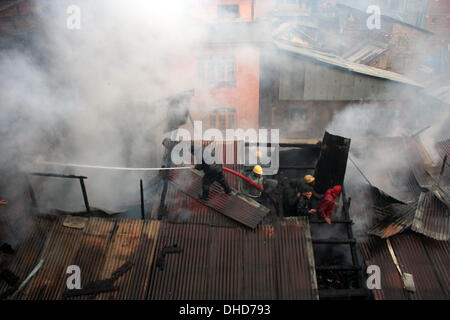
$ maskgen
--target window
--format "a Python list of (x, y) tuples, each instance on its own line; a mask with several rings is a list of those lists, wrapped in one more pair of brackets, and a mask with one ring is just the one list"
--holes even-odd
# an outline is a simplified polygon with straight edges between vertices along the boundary
[(234, 108), (222, 108), (214, 111), (204, 118), (203, 123), (204, 129), (215, 128), (220, 129), (218, 130), (232, 129), (236, 127), (236, 113)]
[(299, 108), (292, 108), (290, 111), (290, 117), (291, 121), (296, 122), (305, 123), (308, 119), (308, 111), (307, 109)]
[(210, 55), (198, 58), (198, 66), (199, 80), (205, 84), (209, 85), (213, 87), (236, 87), (235, 70), (235, 60), (234, 56), (226, 55)]
[(218, 18), (230, 19), (234, 18), (238, 18), (240, 17), (239, 12), (239, 5), (235, 4), (231, 5), (218, 5)]

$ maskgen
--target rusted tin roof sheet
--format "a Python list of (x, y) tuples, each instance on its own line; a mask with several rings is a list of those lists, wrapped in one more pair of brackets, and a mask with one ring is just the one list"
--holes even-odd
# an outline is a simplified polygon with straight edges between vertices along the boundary
[[(223, 214), (228, 217), (245, 225), (251, 228), (255, 228), (269, 212), (269, 209), (252, 200), (239, 195), (234, 192), (229, 195), (225, 194), (222, 188), (215, 183), (210, 188), (209, 201), (201, 203)], [(175, 170), (169, 173), (169, 180), (175, 184), (176, 184), (179, 190), (193, 198), (198, 198), (202, 191), (202, 174), (196, 170)]]
[[(122, 219), (112, 219), (90, 218), (83, 229), (66, 227), (63, 225), (64, 217), (60, 217), (55, 221), (53, 226), (47, 225), (48, 238), (42, 237), (40, 233), (31, 234), (24, 247), (19, 247), (11, 265), (11, 271), (20, 275), (22, 281), (40, 258), (44, 260), (43, 265), (36, 275), (32, 278), (23, 292), (16, 297), (20, 299), (52, 299), (62, 299), (68, 275), (66, 271), (68, 266), (73, 265), (79, 266), (81, 270), (81, 287), (92, 281), (110, 278), (112, 273), (126, 262), (131, 261), (134, 265), (131, 270), (115, 281), (118, 291), (98, 294), (95, 299), (141, 299), (145, 298), (155, 246), (160, 223), (156, 221), (149, 221)], [(73, 299), (90, 299), (89, 295)], [(29, 259), (24, 263), (21, 257)], [(41, 245), (33, 244), (34, 242), (41, 243)], [(40, 219), (38, 224), (44, 223)], [(27, 270), (22, 271), (25, 266)]]
[[(55, 219), (44, 218), (34, 221), (26, 235), (24, 236), (24, 240), (19, 243), (17, 247), (14, 248), (16, 251), (7, 267), (18, 277), (23, 281), (37, 264), (44, 248), (49, 233), (51, 232)], [(8, 289), (8, 285), (4, 282), (0, 280), (0, 295)]]
[(368, 234), (373, 235), (379, 236), (381, 238), (388, 238), (404, 231), (410, 228), (413, 222), (415, 214), (417, 209), (417, 205), (397, 204), (392, 204), (387, 207), (379, 209), (384, 214), (388, 215), (379, 223), (373, 227), (368, 231)]
[(241, 227), (232, 228), (216, 227), (204, 225), (164, 223), (161, 229), (156, 251), (159, 255), (163, 248), (175, 244), (184, 251), (180, 253), (166, 255), (164, 270), (153, 265), (148, 299), (216, 299), (220, 300), (235, 299), (318, 299), (310, 231), (306, 219), (301, 218), (282, 222), (273, 226), (261, 226), (252, 231)]
[[(85, 224), (65, 223), (64, 216), (51, 220), (39, 218), (36, 228), (18, 248), (8, 268), (23, 280), (42, 258), (44, 264), (16, 299), (63, 299), (68, 275), (67, 266), (76, 265), (81, 268), (81, 288), (91, 281), (107, 279), (128, 260), (133, 263), (132, 269), (115, 281), (116, 291), (99, 293), (94, 299), (318, 299), (310, 229), (306, 218), (299, 218), (277, 223), (272, 226), (261, 226), (253, 230), (242, 227), (216, 227), (203, 224), (177, 223), (123, 219), (88, 218)], [(161, 268), (161, 254), (164, 247), (175, 245), (182, 250), (178, 253), (166, 254)], [(81, 296), (67, 299), (91, 299), (95, 296)]]
[(197, 199), (186, 194), (179, 190), (177, 185), (170, 181), (165, 201), (167, 212), (166, 220), (170, 222), (181, 223), (205, 224), (209, 225), (227, 227), (236, 227), (240, 225), (240, 223), (232, 219), (205, 205)]
[(374, 237), (360, 243), (363, 255), (366, 265), (376, 265), (380, 267), (381, 283), (381, 290), (373, 290), (375, 299), (380, 300), (399, 300), (450, 299), (450, 241), (438, 241), (424, 237), (416, 233), (408, 232), (391, 238), (392, 245), (402, 271), (413, 275), (416, 292), (410, 292), (403, 289), (403, 283), (390, 254), (385, 240)]
[(434, 195), (431, 191), (426, 193), (422, 193), (419, 199), (418, 206), (412, 224), (412, 230), (420, 233), (437, 240), (450, 240), (450, 214), (448, 207), (438, 199)]
[[(393, 169), (379, 181), (386, 181), (386, 185), (380, 186), (392, 196), (390, 201), (386, 202), (374, 193), (372, 187), (369, 197), (362, 198), (357, 195), (353, 198), (365, 203), (361, 205), (354, 201), (350, 209), (353, 217), (368, 216), (375, 216), (376, 212), (384, 216), (381, 221), (376, 222), (374, 226), (367, 233), (384, 238), (388, 238), (409, 229), (425, 235), (437, 240), (448, 240), (450, 231), (448, 203), (448, 196), (444, 186), (436, 187), (437, 178), (429, 173), (426, 169), (430, 164), (428, 157), (422, 150), (420, 143), (409, 138), (376, 139), (370, 146), (376, 152), (391, 150), (395, 152), (393, 148), (398, 152), (405, 154), (404, 163), (408, 164)], [(357, 188), (353, 185), (347, 189), (360, 193), (361, 188)], [(401, 200), (404, 204), (396, 203), (396, 199)], [(359, 150), (357, 147), (354, 154), (358, 155)]]
[(445, 140), (444, 140), (437, 143), (436, 146), (437, 149), (442, 158), (446, 155), (449, 157), (450, 157), (450, 138)]

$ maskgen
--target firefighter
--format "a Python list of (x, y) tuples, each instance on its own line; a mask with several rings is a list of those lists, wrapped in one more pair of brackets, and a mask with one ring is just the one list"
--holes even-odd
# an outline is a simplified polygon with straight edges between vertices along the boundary
[[(252, 171), (247, 177), (262, 188), (263, 188), (264, 183), (263, 174), (263, 170), (261, 166), (259, 165), (255, 165)], [(244, 186), (244, 190), (247, 195), (253, 198), (260, 198), (262, 194), (262, 192), (253, 186), (245, 182)]]
[(323, 196), (322, 194), (317, 193), (314, 189), (315, 181), (315, 177), (311, 175), (305, 175), (303, 179), (304, 180), (297, 180), (297, 187), (299, 191), (299, 192), (303, 193), (305, 191), (303, 190), (311, 189), (313, 194), (313, 196), (316, 200), (320, 200)]
[[(210, 187), (214, 182), (218, 182), (224, 190), (226, 194), (231, 194), (231, 189), (228, 184), (225, 178), (223, 171), (222, 165), (215, 163), (211, 164), (207, 164), (202, 157), (202, 164), (195, 165), (195, 169), (204, 172), (204, 175), (202, 181), (202, 194), (198, 196), (201, 200), (208, 201), (209, 199), (209, 191)], [(194, 148), (192, 147), (191, 151), (194, 155)]]
[(318, 211), (315, 209), (313, 209), (312, 201), (311, 199), (313, 194), (313, 190), (310, 186), (306, 186), (298, 201), (297, 206), (297, 215), (300, 216), (309, 216)]
[(296, 215), (298, 201), (301, 196), (301, 193), (297, 191), (297, 183), (295, 179), (291, 179), (288, 184), (288, 185), (284, 187), (282, 194), (282, 198), (284, 215), (285, 217), (294, 216)]
[(322, 218), (329, 224), (331, 224), (331, 216), (333, 212), (335, 205), (337, 206), (336, 200), (343, 188), (339, 185), (332, 188), (331, 188), (326, 191), (317, 209), (317, 211)]

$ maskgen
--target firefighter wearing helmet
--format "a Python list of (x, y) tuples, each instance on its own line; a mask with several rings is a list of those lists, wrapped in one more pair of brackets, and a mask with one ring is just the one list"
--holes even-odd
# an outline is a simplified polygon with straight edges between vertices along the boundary
[[(259, 165), (255, 165), (252, 171), (247, 177), (248, 178), (258, 185), (263, 188), (264, 181), (263, 176), (263, 170), (261, 166)], [(262, 192), (253, 186), (247, 183), (245, 183), (243, 188), (246, 194), (249, 196), (253, 198), (260, 198), (262, 194)]]

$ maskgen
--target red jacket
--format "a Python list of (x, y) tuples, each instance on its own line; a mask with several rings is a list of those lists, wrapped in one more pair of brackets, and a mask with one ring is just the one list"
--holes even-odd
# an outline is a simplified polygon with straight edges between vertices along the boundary
[(322, 199), (319, 205), (317, 210), (320, 215), (330, 218), (332, 214), (337, 196), (341, 193), (342, 189), (342, 188), (339, 184), (338, 186), (334, 186), (333, 188), (327, 190)]

